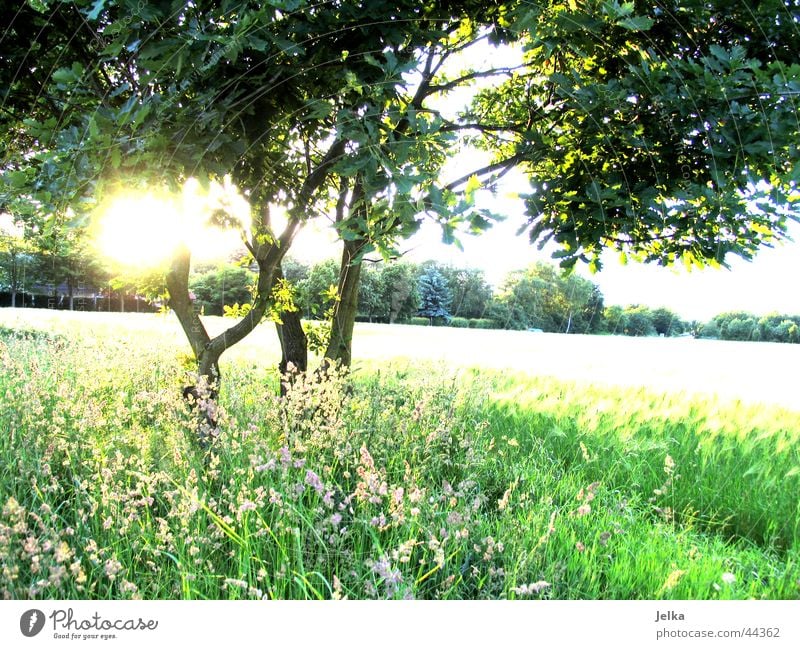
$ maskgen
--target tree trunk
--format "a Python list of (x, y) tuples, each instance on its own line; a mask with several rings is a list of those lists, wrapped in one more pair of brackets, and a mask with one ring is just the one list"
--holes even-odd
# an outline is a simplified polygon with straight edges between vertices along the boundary
[(17, 265), (16, 254), (12, 253), (11, 258), (11, 284), (10, 288), (11, 292), (11, 308), (16, 307), (16, 300), (18, 281), (18, 269)]
[(330, 338), (325, 357), (329, 362), (337, 362), (346, 367), (350, 366), (352, 359), (352, 342), (354, 325), (358, 306), (358, 292), (360, 283), (361, 261), (358, 256), (365, 244), (363, 239), (353, 241), (345, 241), (341, 264), (338, 290), (340, 299), (337, 304), (332, 321)]
[[(298, 375), (306, 372), (308, 367), (308, 349), (307, 338), (303, 329), (299, 310), (295, 311), (286, 311), (281, 314), (282, 323), (276, 323), (276, 330), (280, 342), (282, 355), (279, 365), (279, 371), (281, 376), (280, 387), (280, 395), (285, 397), (288, 387)], [(276, 282), (285, 278), (279, 266), (276, 270)]]

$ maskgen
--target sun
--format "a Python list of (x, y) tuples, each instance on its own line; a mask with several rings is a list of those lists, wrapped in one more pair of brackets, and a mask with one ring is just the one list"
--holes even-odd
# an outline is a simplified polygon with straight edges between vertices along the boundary
[[(168, 262), (182, 246), (188, 248), (194, 260), (208, 262), (226, 259), (242, 247), (241, 230), (213, 226), (209, 224), (209, 215), (219, 202), (220, 192), (231, 190), (213, 186), (211, 192), (204, 192), (197, 182), (190, 178), (179, 193), (144, 191), (119, 193), (112, 197), (99, 212), (96, 227), (95, 245), (102, 255), (126, 267), (140, 269), (155, 268)], [(239, 203), (237, 211), (246, 211), (247, 206)]]
[(180, 243), (180, 205), (166, 197), (145, 193), (117, 195), (102, 213), (96, 243), (102, 253), (123, 265), (143, 268), (157, 266), (170, 258)]

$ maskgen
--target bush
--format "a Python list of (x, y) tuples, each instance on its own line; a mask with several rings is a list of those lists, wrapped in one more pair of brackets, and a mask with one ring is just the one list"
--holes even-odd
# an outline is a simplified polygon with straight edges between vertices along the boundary
[(469, 320), (469, 327), (479, 329), (493, 329), (500, 328), (494, 320), (490, 319), (482, 318), (477, 319), (473, 319)]
[(469, 328), (470, 321), (466, 318), (460, 317), (452, 317), (449, 321), (448, 325), (452, 327), (459, 328)]
[(423, 317), (413, 317), (408, 320), (408, 324), (415, 325), (419, 325), (426, 326), (430, 325), (430, 319)]

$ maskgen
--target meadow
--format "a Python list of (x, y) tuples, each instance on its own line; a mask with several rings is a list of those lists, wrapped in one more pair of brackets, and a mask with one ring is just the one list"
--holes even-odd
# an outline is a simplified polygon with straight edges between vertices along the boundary
[[(370, 326), (357, 327), (354, 351), (359, 360), (351, 374), (298, 380), (283, 399), (278, 397), (277, 342), (270, 324), (223, 356), (223, 384), (217, 414), (221, 433), (207, 453), (194, 440), (194, 417), (181, 397), (189, 365), (178, 325), (171, 316), (68, 313), (4, 309), (0, 313), (0, 592), (4, 598), (267, 598), (794, 599), (800, 595), (800, 404), (793, 403), (793, 345), (547, 335), (527, 333)], [(211, 330), (225, 324), (209, 318)]]

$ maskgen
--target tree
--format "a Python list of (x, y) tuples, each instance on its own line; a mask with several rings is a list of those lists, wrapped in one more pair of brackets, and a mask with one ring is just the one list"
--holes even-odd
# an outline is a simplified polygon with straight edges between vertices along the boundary
[(335, 300), (330, 297), (335, 294), (339, 271), (339, 266), (335, 259), (329, 259), (313, 265), (308, 271), (307, 277), (297, 284), (299, 305), (307, 318), (319, 320), (327, 319), (325, 314), (334, 306)]
[(625, 308), (625, 326), (624, 333), (631, 336), (651, 336), (656, 334), (656, 330), (653, 323), (653, 315), (651, 311), (648, 307), (640, 305), (634, 305)]
[(442, 274), (436, 268), (431, 268), (421, 275), (418, 281), (420, 300), (418, 315), (429, 318), (432, 325), (438, 319), (449, 320), (451, 316), (448, 309), (452, 299), (450, 291)]
[[(341, 270), (339, 305), (349, 308), (345, 318), (336, 317), (331, 354), (347, 362), (364, 237), (356, 233), (363, 223), (378, 232), (382, 226), (371, 223), (365, 201), (388, 191), (383, 162), (370, 147), (370, 130), (384, 118), (367, 114), (371, 106), (404, 106), (397, 90), (417, 61), (418, 49), (432, 42), (447, 41), (470, 11), (478, 11), (481, 3), (368, 2), (361, 5), (296, 2), (290, 20), (270, 6), (246, 2), (181, 2), (143, 3), (133, 0), (75, 0), (50, 7), (46, 1), (21, 7), (4, 36), (2, 80), (4, 108), (0, 129), (7, 135), (3, 171), (5, 200), (42, 216), (74, 214), (77, 218), (120, 185), (143, 188), (157, 182), (176, 187), (192, 175), (203, 181), (230, 174), (235, 185), (247, 189), (252, 207), (251, 236), (247, 244), (258, 271), (252, 306), (246, 316), (218, 336), (210, 337), (190, 298), (188, 283), (191, 259), (188, 248), (179, 249), (166, 276), (169, 299), (198, 361), (198, 374), (218, 383), (220, 354), (246, 336), (268, 314), (282, 275), (280, 264), (301, 224), (334, 202), (341, 203), (339, 225), (344, 229), (358, 224), (346, 245)], [(276, 202), (289, 207), (287, 226), (280, 232), (274, 232), (270, 206)], [(401, 137), (410, 118), (401, 110), (394, 115), (393, 138)], [(401, 202), (385, 200), (380, 214), (401, 208)], [(402, 164), (410, 166), (408, 150)]]
[[(421, 212), (437, 217), (449, 242), (459, 227), (480, 230), (492, 215), (475, 208), (475, 191), (492, 188), (515, 165), (527, 172), (535, 190), (526, 198), (532, 239), (557, 241), (565, 266), (582, 259), (598, 266), (600, 251), (607, 246), (655, 263), (724, 263), (728, 253), (750, 257), (758, 246), (784, 236), (789, 214), (780, 211), (780, 202), (793, 194), (798, 127), (794, 99), (800, 71), (794, 57), (799, 43), (789, 0), (736, 5), (695, 0), (665, 5), (597, 0), (581, 2), (430, 2), (294, 3), (292, 16), (244, 1), (139, 3), (135, 0), (78, 0), (56, 4), (47, 15), (25, 5), (6, 32), (0, 70), (6, 111), (0, 117), (5, 147), (3, 181), (18, 204), (43, 213), (84, 212), (86, 197), (108, 194), (112, 178), (134, 178), (143, 186), (158, 176), (177, 184), (190, 175), (220, 177), (229, 172), (237, 186), (248, 189), (253, 211), (249, 246), (259, 274), (252, 310), (244, 319), (212, 340), (188, 299), (189, 254), (182, 252), (168, 275), (171, 303), (196, 354), (199, 374), (218, 377), (218, 356), (249, 333), (270, 310), (282, 260), (301, 224), (316, 213), (331, 213), (343, 243), (328, 359), (349, 364), (362, 257), (373, 248), (390, 257), (395, 244), (417, 229)], [(481, 42), (518, 42), (524, 51), (519, 65), (499, 67), (486, 55), (471, 69), (453, 73), (444, 63)], [(453, 180), (438, 177), (447, 156), (469, 142), (492, 152), (493, 162)], [(469, 109), (453, 118), (430, 102), (479, 79), (491, 80)], [(290, 208), (284, 231), (274, 232), (269, 207), (276, 202)]]
[(472, 268), (459, 268), (449, 265), (442, 265), (436, 264), (436, 267), (446, 280), (452, 299), (450, 310), (453, 317), (472, 318), (483, 318), (492, 297), (492, 289), (486, 281), (483, 270)]
[(661, 307), (656, 309), (652, 310), (652, 323), (657, 334), (664, 336), (673, 336), (683, 333), (685, 327), (680, 317), (675, 313), (669, 309)]
[(612, 305), (604, 309), (603, 317), (605, 324), (605, 328), (611, 335), (623, 335), (625, 331), (626, 321), (625, 310), (620, 305)]
[(793, 0), (774, 0), (762, 3), (689, 1), (656, 3), (591, 0), (579, 3), (532, 3), (518, 8), (509, 27), (521, 35), (527, 68), (502, 84), (481, 92), (466, 117), (477, 122), (477, 143), (503, 159), (520, 156), (534, 188), (527, 200), (530, 239), (544, 243), (552, 239), (562, 247), (558, 255), (566, 266), (582, 259), (599, 268), (601, 250), (612, 247), (641, 260), (669, 264), (681, 259), (687, 264), (723, 264), (730, 253), (750, 259), (759, 246), (786, 235), (786, 222), (798, 216), (782, 211), (795, 190), (798, 124), (796, 95), (800, 72), (794, 52), (800, 44)]
[(603, 297), (598, 287), (589, 281), (573, 273), (566, 273), (547, 263), (537, 262), (524, 271), (519, 271), (509, 274), (497, 299), (497, 304), (493, 307), (492, 316), (500, 321), (506, 328), (517, 329), (535, 328), (550, 332), (569, 333), (588, 333), (596, 330), (600, 325), (599, 315), (602, 311)]
[(413, 265), (403, 262), (387, 263), (382, 269), (381, 273), (384, 295), (383, 300), (388, 305), (389, 323), (393, 324), (399, 320), (410, 318), (417, 313), (419, 306), (419, 298), (416, 269)]
[(223, 315), (225, 306), (230, 306), (236, 304), (249, 304), (252, 297), (252, 290), (255, 278), (254, 273), (243, 267), (230, 264), (224, 264), (190, 277), (189, 287), (195, 297), (196, 308), (200, 308), (206, 315)]
[(30, 247), (25, 240), (23, 230), (14, 220), (10, 214), (0, 214), (0, 253), (2, 261), (2, 266), (6, 272), (6, 284), (11, 296), (11, 306), (16, 308), (17, 294), (20, 288), (25, 265), (30, 261)]
[(358, 315), (370, 322), (377, 321), (388, 321), (389, 311), (389, 305), (385, 299), (384, 277), (381, 269), (377, 268), (373, 265), (363, 267), (360, 282), (358, 300)]

